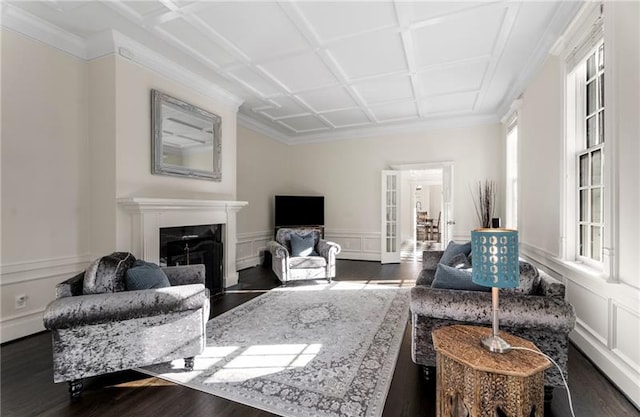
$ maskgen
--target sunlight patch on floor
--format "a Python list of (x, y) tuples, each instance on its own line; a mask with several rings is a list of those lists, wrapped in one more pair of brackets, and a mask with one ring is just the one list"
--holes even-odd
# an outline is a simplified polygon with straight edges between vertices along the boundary
[(303, 367), (310, 363), (320, 351), (322, 344), (283, 344), (281, 345), (255, 345), (250, 347), (229, 362), (211, 376), (204, 381), (208, 384), (235, 382), (242, 382), (250, 379), (280, 372), (291, 369)]

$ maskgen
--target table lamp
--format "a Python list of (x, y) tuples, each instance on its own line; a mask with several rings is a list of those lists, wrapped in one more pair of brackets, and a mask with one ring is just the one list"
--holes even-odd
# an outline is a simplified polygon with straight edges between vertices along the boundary
[(518, 232), (514, 230), (497, 228), (484, 228), (471, 231), (472, 263), (472, 281), (476, 284), (492, 288), (492, 335), (483, 339), (482, 344), (492, 352), (505, 353), (511, 350), (511, 346), (506, 341), (499, 337), (498, 314), (499, 294), (499, 288), (511, 288), (519, 286)]

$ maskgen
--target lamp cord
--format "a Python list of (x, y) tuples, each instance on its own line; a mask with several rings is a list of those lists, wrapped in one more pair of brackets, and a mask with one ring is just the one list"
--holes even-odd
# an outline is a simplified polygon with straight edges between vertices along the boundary
[(543, 356), (547, 359), (554, 364), (560, 373), (563, 382), (566, 389), (569, 406), (572, 417), (576, 417), (574, 411), (572, 403), (572, 399), (569, 387), (564, 375), (561, 369), (555, 360), (543, 353), (539, 351), (533, 349), (522, 347), (516, 347), (512, 346), (511, 349), (514, 350), (519, 350), (528, 351)]

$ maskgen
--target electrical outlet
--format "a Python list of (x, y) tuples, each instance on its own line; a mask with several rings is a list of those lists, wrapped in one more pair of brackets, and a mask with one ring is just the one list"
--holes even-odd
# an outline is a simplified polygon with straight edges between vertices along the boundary
[(27, 298), (28, 298), (26, 294), (20, 294), (15, 296), (15, 308), (18, 309), (22, 309), (27, 307)]

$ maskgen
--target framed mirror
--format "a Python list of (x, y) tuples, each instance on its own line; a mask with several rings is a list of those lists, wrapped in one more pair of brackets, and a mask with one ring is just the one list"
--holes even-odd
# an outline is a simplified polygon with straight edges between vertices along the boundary
[(221, 182), (221, 118), (217, 115), (156, 90), (151, 90), (152, 110), (151, 125), (152, 133), (152, 173), (155, 174), (207, 179)]

